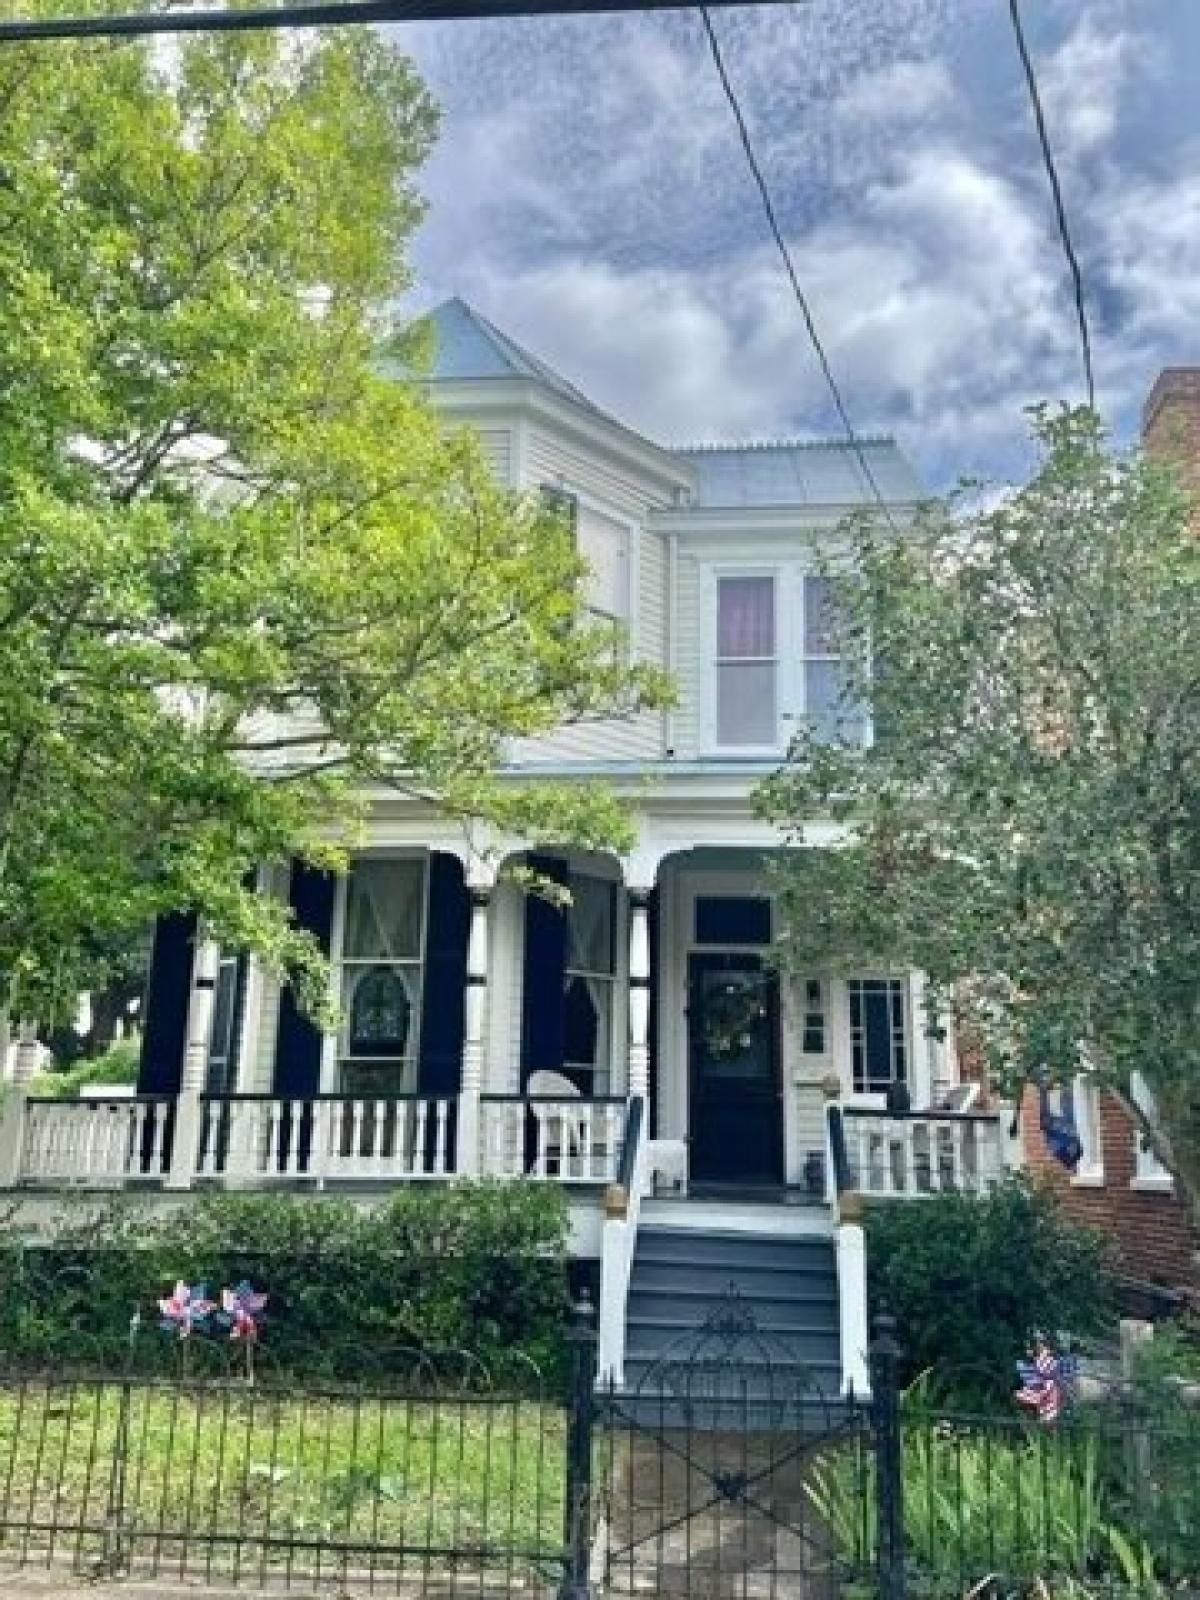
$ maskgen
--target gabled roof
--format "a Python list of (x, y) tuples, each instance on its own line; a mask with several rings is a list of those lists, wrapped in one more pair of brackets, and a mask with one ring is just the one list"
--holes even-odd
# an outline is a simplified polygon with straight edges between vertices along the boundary
[[(796, 505), (869, 505), (875, 502), (873, 483), (887, 502), (916, 502), (925, 494), (910, 463), (890, 437), (858, 437), (857, 447), (844, 440), (787, 440), (759, 443), (710, 445), (679, 448), (674, 453), (692, 467), (696, 483), (696, 504), (703, 508), (763, 508)], [(870, 473), (870, 480), (859, 459), (860, 453)]]
[(431, 329), (433, 336), (433, 363), (426, 376), (432, 381), (468, 381), (521, 378), (539, 382), (569, 400), (594, 412), (598, 410), (585, 395), (564, 377), (504, 333), (474, 308), (457, 296), (440, 304), (421, 319), (422, 325)]

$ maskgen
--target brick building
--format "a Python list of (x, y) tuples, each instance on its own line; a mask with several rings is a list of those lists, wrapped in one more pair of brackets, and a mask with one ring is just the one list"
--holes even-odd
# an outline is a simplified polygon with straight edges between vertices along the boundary
[[(1085, 1080), (1078, 1080), (1073, 1093), (1075, 1120), (1085, 1152), (1073, 1176), (1049, 1155), (1040, 1130), (1037, 1097), (1029, 1092), (1022, 1107), (1022, 1136), (1027, 1165), (1051, 1182), (1071, 1214), (1106, 1231), (1115, 1241), (1129, 1278), (1200, 1294), (1200, 1234), (1190, 1225), (1171, 1178), (1147, 1149), (1131, 1116), (1113, 1096), (1099, 1093)], [(1148, 453), (1174, 463), (1186, 486), (1197, 496), (1200, 519), (1200, 367), (1165, 368), (1153, 384), (1143, 411), (1143, 443)]]

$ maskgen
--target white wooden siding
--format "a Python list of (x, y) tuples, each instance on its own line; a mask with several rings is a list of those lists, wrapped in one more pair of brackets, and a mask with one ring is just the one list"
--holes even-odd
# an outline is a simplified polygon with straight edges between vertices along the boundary
[(681, 551), (676, 564), (676, 590), (674, 666), (676, 675), (678, 701), (672, 720), (673, 751), (676, 759), (685, 760), (697, 756), (700, 742), (699, 717), (701, 673), (707, 669), (700, 659), (700, 641), (703, 631), (699, 612), (700, 600), (699, 565), (695, 555)]
[(577, 446), (541, 428), (529, 429), (524, 457), (524, 488), (561, 485), (570, 490), (579, 491), (609, 506), (618, 513), (642, 522), (648, 510), (665, 506), (669, 502), (664, 494), (651, 488), (582, 446)]
[(514, 457), (512, 432), (508, 429), (492, 428), (482, 428), (477, 431), (484, 455), (493, 473), (500, 482), (509, 485), (514, 484)]

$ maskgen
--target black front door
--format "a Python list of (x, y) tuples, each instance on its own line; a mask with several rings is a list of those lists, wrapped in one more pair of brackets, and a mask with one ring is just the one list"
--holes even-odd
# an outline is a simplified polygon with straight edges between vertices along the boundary
[(776, 1183), (782, 1180), (782, 1111), (780, 1078), (779, 993), (777, 976), (756, 955), (704, 953), (689, 957), (690, 1125), (691, 1132), (690, 1175), (695, 1182)]

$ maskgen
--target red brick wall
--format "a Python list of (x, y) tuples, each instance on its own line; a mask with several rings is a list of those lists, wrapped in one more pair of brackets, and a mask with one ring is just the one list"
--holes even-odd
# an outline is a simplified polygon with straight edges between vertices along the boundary
[(1195, 1256), (1200, 1249), (1200, 1234), (1190, 1227), (1184, 1209), (1172, 1193), (1148, 1192), (1130, 1188), (1135, 1172), (1135, 1133), (1129, 1115), (1112, 1096), (1102, 1096), (1101, 1122), (1104, 1174), (1103, 1185), (1094, 1187), (1071, 1183), (1071, 1175), (1048, 1153), (1039, 1126), (1038, 1096), (1031, 1088), (1026, 1091), (1022, 1107), (1022, 1134), (1027, 1169), (1051, 1184), (1069, 1214), (1108, 1233), (1114, 1240), (1123, 1268), (1131, 1278), (1177, 1288), (1200, 1289), (1200, 1273)]
[(1147, 453), (1161, 460), (1169, 460), (1175, 463), (1186, 486), (1200, 498), (1200, 367), (1164, 368), (1154, 383), (1143, 409), (1143, 442)]

